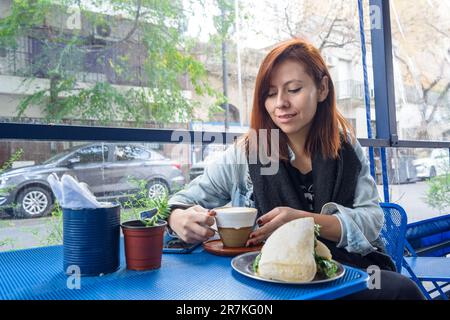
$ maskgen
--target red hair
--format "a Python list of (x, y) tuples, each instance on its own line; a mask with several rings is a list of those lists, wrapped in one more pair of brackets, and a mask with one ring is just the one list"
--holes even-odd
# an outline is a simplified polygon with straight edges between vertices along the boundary
[[(265, 107), (265, 102), (269, 91), (270, 79), (275, 66), (286, 60), (292, 60), (302, 63), (307, 73), (313, 80), (317, 88), (320, 88), (321, 81), (324, 76), (327, 76), (329, 92), (325, 100), (318, 103), (317, 110), (312, 122), (305, 144), (305, 154), (309, 156), (319, 153), (325, 158), (337, 158), (342, 143), (340, 131), (342, 129), (344, 141), (348, 141), (348, 133), (354, 140), (354, 133), (353, 129), (346, 119), (337, 110), (334, 86), (330, 75), (326, 65), (318, 49), (305, 41), (300, 39), (295, 38), (283, 42), (279, 44), (269, 52), (263, 61), (259, 69), (256, 79), (253, 104), (250, 124), (251, 130), (255, 130), (259, 141), (260, 129), (267, 129), (268, 133), (267, 137), (268, 155), (270, 152), (270, 130), (275, 129), (279, 129), (272, 120)], [(288, 140), (286, 135), (280, 130), (279, 152), (280, 158), (285, 160), (289, 159), (288, 152)], [(249, 139), (249, 133), (244, 138)]]

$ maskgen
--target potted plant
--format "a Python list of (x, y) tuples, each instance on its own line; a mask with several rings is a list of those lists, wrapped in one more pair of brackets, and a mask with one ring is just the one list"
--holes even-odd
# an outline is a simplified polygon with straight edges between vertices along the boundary
[[(162, 255), (164, 233), (168, 218), (170, 213), (170, 209), (168, 203), (168, 195), (161, 198), (147, 200), (152, 209), (141, 214), (137, 220), (133, 220), (122, 223), (121, 226), (124, 236), (125, 246), (125, 252), (127, 269), (136, 270), (147, 270), (160, 268)], [(148, 216), (145, 218), (141, 217)]]

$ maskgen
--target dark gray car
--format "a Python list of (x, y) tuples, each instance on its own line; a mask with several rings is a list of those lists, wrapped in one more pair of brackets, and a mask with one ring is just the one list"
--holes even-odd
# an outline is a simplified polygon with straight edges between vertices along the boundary
[(178, 164), (156, 152), (137, 144), (117, 143), (94, 143), (75, 147), (58, 154), (41, 164), (8, 170), (0, 175), (0, 207), (5, 211), (18, 217), (37, 217), (49, 214), (52, 208), (54, 198), (46, 178), (52, 173), (56, 173), (60, 178), (65, 172), (77, 177), (79, 181), (87, 183), (90, 189), (99, 200), (104, 201), (120, 198), (126, 198), (137, 193), (139, 189), (138, 182), (144, 181), (149, 198), (156, 198), (165, 193), (172, 193), (182, 188), (186, 182)]

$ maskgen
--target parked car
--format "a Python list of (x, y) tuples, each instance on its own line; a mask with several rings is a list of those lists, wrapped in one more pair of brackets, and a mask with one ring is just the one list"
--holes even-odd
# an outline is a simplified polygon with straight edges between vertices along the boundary
[(203, 174), (206, 165), (209, 163), (214, 161), (216, 157), (228, 147), (227, 145), (219, 144), (207, 144), (203, 149), (203, 160), (193, 164), (189, 170), (189, 175), (190, 181), (194, 180), (194, 179)]
[(145, 180), (149, 198), (159, 197), (164, 193), (171, 193), (183, 188), (185, 181), (179, 165), (155, 151), (137, 144), (115, 143), (93, 143), (72, 148), (56, 155), (41, 164), (8, 170), (0, 175), (0, 208), (17, 217), (35, 217), (44, 216), (50, 213), (54, 202), (54, 197), (47, 181), (47, 177), (52, 173), (56, 173), (60, 177), (66, 173), (77, 177), (79, 181), (87, 183), (90, 189), (99, 200), (104, 201), (120, 198), (127, 198), (140, 190), (137, 181)]
[(441, 175), (450, 172), (450, 168), (449, 149), (433, 149), (429, 157), (425, 158), (420, 158), (413, 161), (417, 174), (417, 178), (424, 179), (433, 177), (437, 175)]

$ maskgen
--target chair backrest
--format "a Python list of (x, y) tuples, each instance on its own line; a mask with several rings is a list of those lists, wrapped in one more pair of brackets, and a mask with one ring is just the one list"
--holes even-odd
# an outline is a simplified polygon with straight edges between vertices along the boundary
[(385, 245), (387, 253), (389, 254), (394, 261), (398, 272), (401, 272), (402, 268), (402, 261), (404, 252), (406, 228), (407, 226), (407, 216), (405, 210), (399, 205), (392, 203), (379, 203), (384, 212), (385, 223), (382, 228), (380, 236)]

